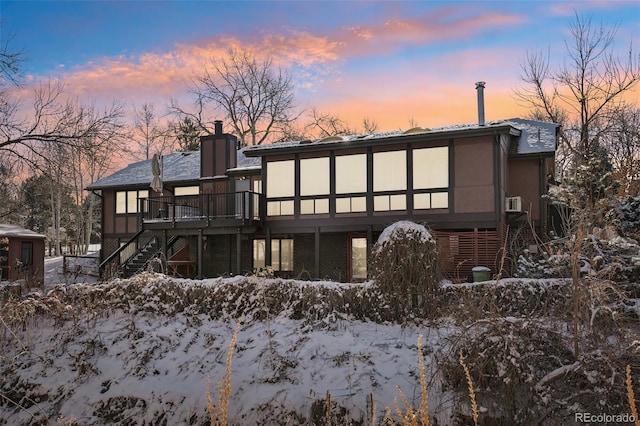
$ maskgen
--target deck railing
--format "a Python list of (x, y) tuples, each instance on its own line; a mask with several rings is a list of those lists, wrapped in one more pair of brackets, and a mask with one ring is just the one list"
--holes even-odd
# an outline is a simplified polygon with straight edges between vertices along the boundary
[(223, 219), (260, 220), (260, 194), (247, 191), (242, 192), (192, 195), (180, 196), (171, 196), (153, 197), (141, 199), (141, 209), (143, 217), (143, 222), (160, 221), (181, 221)]

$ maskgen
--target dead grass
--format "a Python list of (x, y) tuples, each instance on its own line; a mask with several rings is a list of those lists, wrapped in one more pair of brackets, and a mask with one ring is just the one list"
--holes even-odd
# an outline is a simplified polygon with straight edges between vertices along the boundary
[(631, 366), (627, 364), (626, 369), (626, 384), (627, 394), (632, 415), (633, 415), (635, 425), (640, 426), (640, 417), (639, 417), (636, 405), (632, 381), (631, 372)]
[(467, 383), (471, 406), (471, 410), (474, 423), (477, 426), (479, 414), (473, 382), (470, 373), (469, 369), (466, 364), (461, 350), (459, 353), (459, 362), (463, 369)]
[(241, 321), (238, 320), (228, 349), (226, 361), (226, 372), (225, 377), (218, 382), (218, 388), (219, 394), (217, 407), (214, 403), (210, 390), (210, 378), (208, 376), (206, 393), (207, 401), (207, 406), (212, 426), (227, 426), (228, 411), (229, 401), (231, 393), (232, 361), (233, 355), (241, 325)]

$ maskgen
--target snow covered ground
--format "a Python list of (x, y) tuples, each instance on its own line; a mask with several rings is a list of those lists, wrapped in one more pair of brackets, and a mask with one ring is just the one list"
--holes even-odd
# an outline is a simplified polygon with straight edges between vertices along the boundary
[[(217, 401), (218, 381), (225, 376), (227, 352), (236, 323), (232, 318), (211, 319), (210, 315), (183, 313), (165, 315), (162, 308), (154, 309), (147, 308), (134, 312), (113, 311), (75, 317), (61, 323), (53, 319), (35, 319), (24, 333), (19, 333), (18, 346), (3, 351), (3, 370), (9, 368), (16, 383), (5, 383), (2, 392), (25, 408), (13, 409), (7, 403), (0, 415), (7, 424), (29, 424), (35, 419), (54, 418), (58, 415), (86, 424), (125, 424), (129, 421), (138, 424), (207, 424), (206, 393), (208, 381), (213, 398)], [(383, 417), (385, 407), (392, 407), (399, 386), (412, 402), (420, 400), (417, 343), (418, 334), (423, 334), (428, 367), (435, 368), (432, 348), (440, 346), (448, 330), (355, 321), (337, 320), (316, 327), (281, 315), (261, 321), (248, 321), (241, 325), (233, 360), (232, 391), (229, 413), (232, 424), (306, 424), (322, 404), (328, 391), (336, 405), (349, 411), (349, 418), (366, 419), (368, 394), (373, 392), (377, 416)], [(29, 387), (29, 397), (12, 393), (12, 389)], [(431, 403), (434, 408), (442, 403), (434, 392)]]
[[(232, 362), (229, 420), (232, 425), (284, 425), (325, 424), (326, 398), (329, 391), (335, 424), (369, 424), (372, 410), (380, 423), (388, 408), (397, 421), (397, 409), (405, 410), (400, 390), (414, 408), (419, 406), (421, 397), (417, 344), (418, 335), (423, 335), (423, 355), (425, 360), (430, 416), (438, 425), (451, 425), (457, 412), (470, 416), (466, 394), (455, 393), (451, 383), (447, 383), (446, 364), (457, 363), (457, 353), (450, 352), (453, 346), (459, 347), (471, 323), (465, 323), (463, 309), (457, 318), (445, 316), (435, 320), (401, 323), (367, 321), (323, 307), (317, 300), (300, 308), (295, 299), (312, 290), (342, 298), (343, 308), (349, 291), (366, 291), (371, 284), (342, 284), (330, 282), (281, 281), (242, 277), (197, 281), (173, 279), (157, 274), (143, 274), (129, 280), (72, 285), (50, 286), (49, 292), (35, 294), (3, 311), (3, 344), (0, 350), (2, 381), (0, 388), (0, 425), (28, 425), (36, 423), (141, 425), (208, 424), (207, 388), (217, 403), (218, 382), (225, 377), (227, 352), (238, 318), (242, 321)], [(546, 356), (544, 348), (536, 348), (516, 359), (508, 336), (497, 337), (497, 348), (504, 343), (508, 362), (528, 362)], [(537, 371), (539, 381), (564, 363), (572, 364), (554, 354), (547, 371)], [(560, 279), (536, 284), (546, 292), (561, 290), (565, 283)], [(500, 286), (522, 286), (518, 296), (534, 285), (526, 281), (504, 281)], [(515, 317), (479, 321), (484, 324), (501, 321), (509, 325), (519, 323)], [(286, 287), (283, 293), (272, 293), (275, 285)], [(520, 328), (526, 331), (533, 323), (529, 318)], [(454, 288), (473, 290), (480, 286), (471, 285)], [(611, 386), (620, 388), (619, 377)], [(369, 394), (373, 395), (374, 407), (369, 404)], [(588, 379), (599, 382), (597, 374)], [(562, 324), (553, 333), (562, 333)]]

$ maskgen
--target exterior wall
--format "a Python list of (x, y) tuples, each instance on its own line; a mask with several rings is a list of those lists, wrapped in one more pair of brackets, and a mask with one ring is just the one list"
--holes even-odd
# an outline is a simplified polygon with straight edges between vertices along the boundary
[[(41, 285), (44, 281), (44, 267), (45, 245), (45, 238), (14, 237), (9, 237), (7, 267), (8, 281), (13, 281), (21, 279), (33, 280)], [(28, 242), (32, 243), (32, 265), (22, 270), (16, 267), (16, 263), (22, 260), (22, 242)]]
[(115, 211), (115, 191), (111, 190), (106, 190), (102, 192), (103, 218), (103, 234), (110, 234), (115, 233), (115, 223), (114, 219)]
[[(295, 162), (295, 172), (292, 177), (296, 192), (283, 197), (273, 196), (264, 200), (267, 204), (271, 201), (293, 203), (290, 214), (267, 216), (264, 223), (278, 232), (313, 232), (314, 227), (321, 227), (325, 232), (349, 227), (355, 231), (362, 227), (372, 225), (377, 229), (386, 223), (404, 218), (420, 221), (426, 221), (432, 226), (439, 229), (480, 228), (496, 228), (504, 219), (504, 198), (506, 191), (503, 187), (507, 181), (507, 154), (510, 140), (508, 135), (501, 136), (497, 144), (495, 134), (485, 136), (454, 139), (444, 139), (424, 141), (416, 138), (409, 143), (380, 146), (372, 146), (346, 150), (330, 149), (293, 154), (264, 155), (262, 174), (265, 189), (269, 189), (269, 166), (270, 162), (291, 160)], [(437, 188), (424, 190), (413, 184), (414, 172), (413, 153), (420, 148), (449, 147), (449, 199), (447, 207), (422, 208), (414, 207), (416, 194), (428, 192), (441, 192)], [(337, 200), (345, 198), (346, 194), (337, 192), (336, 158), (347, 153), (367, 154), (367, 190), (357, 193), (355, 197), (366, 198), (366, 211), (337, 213)], [(301, 214), (302, 203), (311, 197), (300, 194), (301, 161), (308, 158), (330, 158), (330, 194), (318, 194), (317, 199), (327, 199), (329, 206), (328, 211), (317, 214)], [(373, 156), (376, 152), (403, 150), (407, 157), (406, 190), (375, 191), (373, 181), (377, 172), (373, 169)], [(378, 195), (396, 194), (405, 195), (406, 209), (375, 210), (374, 203)]]
[[(204, 277), (232, 276), (236, 268), (236, 261), (237, 257), (236, 252), (236, 235), (208, 235), (203, 242), (203, 260), (202, 271)], [(252, 269), (252, 244), (251, 239), (241, 236), (241, 269), (240, 274), (249, 273)], [(191, 249), (196, 249), (196, 259), (197, 257), (197, 240)]]
[(344, 282), (348, 280), (348, 249), (347, 245), (348, 241), (346, 233), (320, 234), (320, 278)]
[(474, 138), (458, 139), (454, 141), (454, 213), (462, 213), (495, 212), (494, 163), (494, 157), (493, 142), (491, 137), (484, 138)]
[(540, 165), (538, 159), (529, 159), (525, 160), (512, 160), (509, 169), (509, 196), (522, 196), (522, 211), (528, 211), (532, 220), (539, 221), (541, 217), (540, 212), (540, 196), (541, 192), (540, 183)]
[(285, 274), (291, 277), (299, 277), (302, 279), (306, 279), (317, 278), (314, 276), (315, 266), (315, 234), (299, 234), (294, 236), (294, 271)]

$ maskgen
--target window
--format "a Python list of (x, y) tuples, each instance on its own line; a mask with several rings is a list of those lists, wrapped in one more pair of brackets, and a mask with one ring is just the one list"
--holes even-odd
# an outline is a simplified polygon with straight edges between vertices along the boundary
[(344, 155), (335, 157), (335, 167), (336, 189), (336, 194), (363, 193), (367, 191), (367, 167), (366, 154), (358, 154), (354, 155)]
[(320, 198), (316, 199), (305, 199), (300, 201), (300, 214), (324, 214), (329, 213), (329, 200), (326, 198)]
[(294, 160), (289, 160), (285, 161), (267, 162), (267, 197), (271, 198), (280, 197), (293, 197), (295, 189), (295, 171)]
[(266, 241), (263, 239), (257, 239), (253, 241), (253, 268), (264, 268), (266, 265), (265, 249)]
[(186, 186), (184, 187), (176, 187), (174, 190), (174, 195), (176, 196), (195, 195), (199, 195), (200, 190), (199, 186)]
[(435, 148), (426, 148), (413, 150), (413, 189), (426, 189), (447, 188), (449, 185), (449, 168), (448, 147), (439, 147)]
[(367, 241), (366, 237), (351, 237), (351, 280), (363, 280), (367, 278)]
[(373, 190), (377, 192), (380, 191), (387, 191), (406, 190), (407, 185), (406, 174), (406, 152), (402, 150), (400, 151), (378, 152), (373, 153)]
[(269, 216), (294, 215), (294, 204), (293, 200), (285, 200), (283, 201), (269, 201), (267, 204), (267, 215)]
[(253, 241), (253, 268), (259, 268), (267, 266), (271, 266), (274, 271), (293, 271), (293, 239), (271, 239), (271, 265), (266, 265), (266, 258), (265, 254), (266, 248), (266, 239), (257, 239)]
[(336, 199), (336, 213), (353, 213), (366, 212), (366, 197), (362, 196), (363, 197), (344, 197)]
[(273, 198), (290, 197), (290, 200), (268, 200), (267, 205), (267, 216), (294, 215), (294, 204), (293, 200), (295, 189), (295, 165), (294, 160), (287, 160), (285, 161), (276, 161), (267, 163), (267, 180), (266, 189), (268, 198)]
[(120, 191), (116, 192), (116, 214), (134, 213), (138, 213), (139, 210), (138, 205), (138, 199), (147, 198), (149, 197), (149, 190), (141, 190), (135, 191)]
[(329, 157), (320, 158), (300, 159), (300, 196), (326, 195), (329, 194), (330, 179), (329, 178)]
[(272, 257), (272, 266), (275, 271), (293, 271), (293, 239), (272, 239), (271, 243)]
[(425, 209), (431, 209), (448, 208), (448, 193), (441, 190), (449, 187), (449, 151), (448, 147), (437, 147), (435, 148), (429, 148), (417, 149), (413, 151), (413, 187), (418, 193), (414, 194), (414, 209), (418, 210)]
[(426, 193), (414, 194), (414, 209), (427, 209), (448, 208), (448, 192), (434, 192), (432, 193)]
[(387, 211), (402, 210), (406, 210), (406, 194), (396, 194), (394, 195), (378, 195), (374, 196), (374, 211)]
[(23, 241), (21, 245), (21, 258), (22, 266), (27, 267), (27, 266), (31, 266), (33, 263), (33, 242), (29, 242)]
[(259, 180), (254, 180), (252, 183), (252, 191), (255, 193), (261, 194), (262, 192), (262, 180), (258, 179)]

